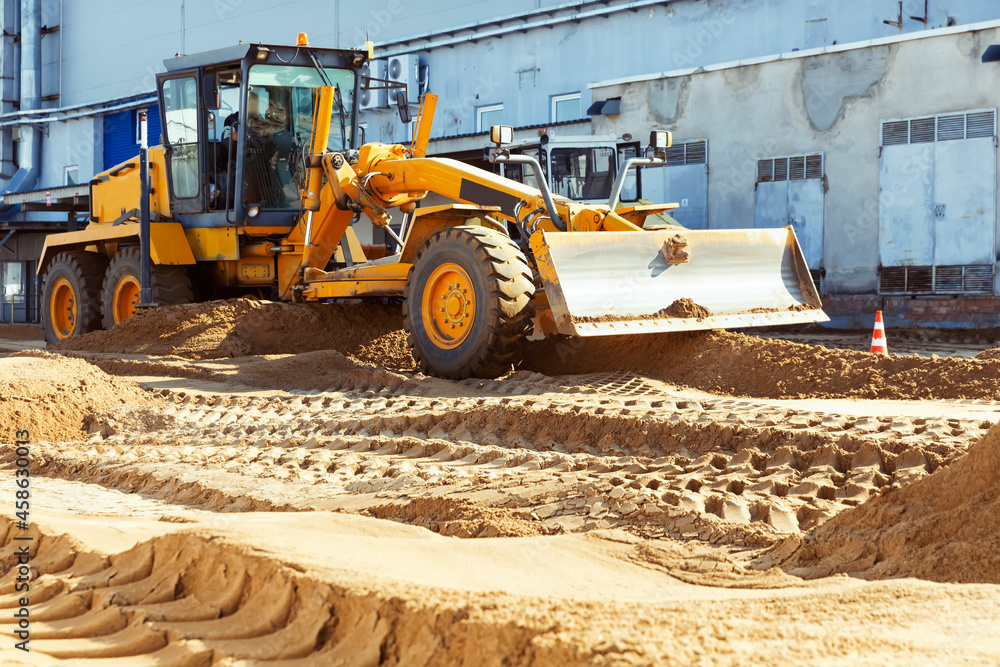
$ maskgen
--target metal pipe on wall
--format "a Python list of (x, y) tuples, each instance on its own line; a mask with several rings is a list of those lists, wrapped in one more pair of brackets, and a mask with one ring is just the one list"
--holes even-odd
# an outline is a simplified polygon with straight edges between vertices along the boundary
[[(20, 0), (0, 0), (0, 22), (3, 28), (2, 41), (2, 52), (0, 52), (0, 113), (6, 115), (14, 112), (16, 103), (19, 99), (19, 72), (17, 35), (19, 23)], [(12, 130), (5, 130), (0, 133), (0, 179), (6, 180), (11, 178), (16, 170), (13, 148)]]
[[(22, 111), (41, 108), (41, 96), (42, 50), (41, 43), (42, 13), (41, 0), (21, 0), (20, 10), (21, 26), (20, 63), (20, 103)], [(19, 168), (9, 182), (4, 191), (4, 195), (30, 190), (38, 180), (41, 163), (42, 128), (27, 125), (19, 128), (18, 158)]]

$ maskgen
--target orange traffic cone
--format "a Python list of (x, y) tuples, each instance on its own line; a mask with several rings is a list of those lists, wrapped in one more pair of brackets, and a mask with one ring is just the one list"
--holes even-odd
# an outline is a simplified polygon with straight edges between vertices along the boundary
[(888, 355), (887, 343), (883, 321), (882, 311), (877, 311), (870, 351), (877, 354)]

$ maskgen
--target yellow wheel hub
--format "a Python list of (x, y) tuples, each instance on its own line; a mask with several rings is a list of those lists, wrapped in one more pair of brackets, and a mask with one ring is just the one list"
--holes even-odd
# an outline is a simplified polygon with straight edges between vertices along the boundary
[(113, 301), (113, 311), (115, 324), (118, 324), (136, 314), (140, 295), (140, 284), (137, 278), (130, 275), (126, 275), (119, 279), (115, 287)]
[(443, 349), (456, 349), (468, 338), (474, 324), (476, 312), (476, 299), (474, 287), (468, 273), (456, 263), (445, 263), (435, 269), (427, 281), (422, 298), (422, 316), (425, 332), (436, 347)]
[(61, 340), (69, 338), (73, 333), (76, 327), (78, 312), (78, 307), (76, 295), (72, 285), (66, 277), (57, 281), (52, 291), (50, 309), (52, 328), (57, 338)]

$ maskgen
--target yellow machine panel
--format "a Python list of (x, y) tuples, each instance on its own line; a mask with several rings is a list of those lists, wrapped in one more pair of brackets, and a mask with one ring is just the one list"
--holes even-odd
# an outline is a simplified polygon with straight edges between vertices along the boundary
[[(141, 188), (139, 173), (139, 157), (136, 157), (98, 175), (91, 182), (91, 218), (94, 223), (111, 223), (134, 211), (134, 214), (127, 217), (138, 217), (137, 211), (139, 204), (136, 194)], [(169, 191), (163, 146), (149, 148), (149, 162), (151, 187), (150, 210), (153, 221), (160, 217), (170, 217)]]
[(239, 256), (239, 251), (236, 227), (222, 227), (220, 228), (208, 228), (186, 229), (185, 234), (194, 258), (198, 261), (209, 261), (236, 260)]

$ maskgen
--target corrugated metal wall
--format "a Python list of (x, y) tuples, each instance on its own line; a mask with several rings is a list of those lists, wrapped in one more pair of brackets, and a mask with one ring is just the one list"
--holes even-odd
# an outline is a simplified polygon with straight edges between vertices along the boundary
[[(109, 169), (138, 155), (139, 150), (137, 126), (138, 109), (133, 109), (104, 115), (104, 170)], [(155, 104), (147, 109), (148, 117), (148, 142), (151, 147), (160, 144), (161, 130), (159, 108)]]

